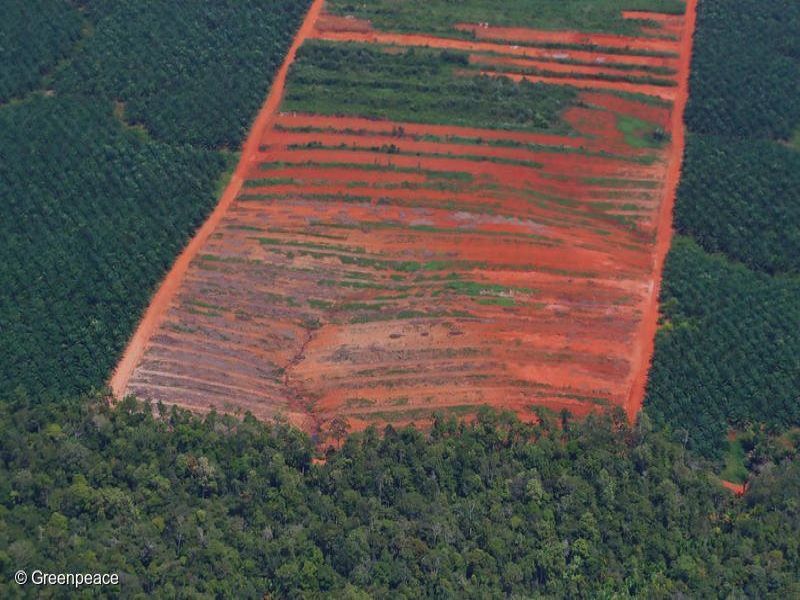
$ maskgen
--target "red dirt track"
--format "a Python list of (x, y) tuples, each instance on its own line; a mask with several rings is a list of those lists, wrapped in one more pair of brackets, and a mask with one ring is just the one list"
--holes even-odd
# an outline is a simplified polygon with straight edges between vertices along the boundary
[[(632, 420), (641, 407), (654, 340), (661, 273), (671, 237), (672, 211), (684, 146), (683, 120), (696, 0), (687, 0), (687, 17), (631, 13), (623, 16), (657, 24), (635, 37), (462, 25), (475, 31), (478, 41), (372, 31), (367, 22), (321, 14), (322, 0), (315, 0), (243, 148), (242, 158), (215, 211), (180, 256), (154, 298), (110, 382), (116, 398), (128, 393), (198, 410), (248, 410), (262, 419), (281, 414), (311, 432), (324, 431), (333, 417), (342, 416), (356, 429), (372, 424), (427, 423), (434, 410), (469, 419), (482, 404), (516, 411), (522, 419), (535, 420), (538, 409), (569, 410), (578, 416), (620, 405)], [(307, 38), (375, 43), (390, 47), (425, 46), (463, 50), (486, 74), (577, 87), (580, 101), (561, 115), (571, 133), (561, 134), (381, 121), (352, 116), (329, 116), (278, 112), (289, 67), (300, 44)], [(662, 129), (670, 138), (660, 146), (623, 129), (631, 122)], [(587, 45), (583, 50), (555, 51), (534, 44), (555, 42)], [(622, 90), (670, 101), (668, 105), (615, 95)], [(617, 76), (663, 78), (663, 84), (613, 79)], [(507, 72), (516, 68), (544, 71), (546, 75)], [(653, 50), (674, 52), (676, 57), (648, 56)], [(631, 51), (604, 54), (601, 47)]]
[(110, 381), (110, 386), (115, 397), (122, 397), (135, 367), (142, 357), (148, 342), (163, 320), (165, 313), (177, 290), (191, 262), (219, 223), (241, 188), (247, 170), (251, 161), (257, 153), (259, 132), (268, 127), (277, 112), (282, 98), (289, 67), (293, 61), (298, 48), (312, 32), (317, 18), (322, 9), (325, 0), (314, 0), (304, 21), (299, 30), (283, 64), (276, 74), (267, 99), (257, 115), (243, 148), (239, 163), (215, 209), (187, 246), (178, 257), (153, 298), (114, 372)]
[(652, 291), (644, 310), (643, 319), (641, 353), (633, 357), (639, 366), (626, 407), (628, 414), (633, 414), (640, 409), (645, 395), (648, 374), (654, 351), (658, 319), (658, 303), (664, 263), (671, 244), (674, 203), (681, 172), (681, 168), (685, 146), (684, 114), (689, 92), (689, 75), (692, 51), (693, 35), (695, 29), (697, 0), (686, 0), (686, 13), (681, 42), (678, 90), (673, 106), (671, 127), (672, 135), (672, 144), (664, 187), (664, 199), (662, 203), (660, 219), (661, 225), (658, 230), (654, 255), (655, 260)]

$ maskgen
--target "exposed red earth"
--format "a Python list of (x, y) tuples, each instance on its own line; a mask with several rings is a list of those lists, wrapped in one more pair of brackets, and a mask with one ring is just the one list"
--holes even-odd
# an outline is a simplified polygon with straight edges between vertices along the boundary
[(689, 92), (689, 75), (696, 18), (697, 0), (686, 0), (686, 11), (680, 45), (680, 61), (677, 94), (674, 101), (671, 118), (672, 146), (668, 158), (667, 172), (664, 187), (664, 195), (659, 218), (661, 225), (658, 229), (654, 254), (653, 286), (643, 312), (640, 353), (633, 355), (638, 368), (626, 407), (628, 414), (635, 413), (641, 407), (646, 390), (647, 378), (655, 347), (655, 337), (658, 325), (659, 310), (658, 303), (664, 263), (672, 241), (672, 229), (674, 204), (680, 177), (685, 144), (684, 114)]
[(635, 51), (658, 52), (674, 53), (678, 52), (678, 42), (674, 40), (649, 37), (634, 37), (611, 34), (598, 34), (582, 32), (554, 31), (542, 31), (525, 28), (487, 26), (472, 24), (457, 24), (456, 29), (469, 32), (478, 39), (523, 44), (562, 44), (603, 47)]
[(731, 491), (737, 496), (743, 496), (747, 490), (747, 486), (746, 482), (741, 484), (732, 482), (725, 480), (720, 480), (723, 487)]
[[(469, 419), (482, 404), (513, 410), (526, 420), (537, 419), (536, 409), (569, 410), (578, 416), (620, 405), (632, 419), (641, 406), (658, 314), (657, 298), (662, 266), (671, 236), (671, 213), (683, 149), (682, 123), (696, 0), (688, 0), (686, 18), (630, 17), (664, 24), (679, 40), (479, 28), (493, 43), (375, 32), (364, 21), (324, 15), (314, 28), (322, 3), (315, 1), (245, 145), (241, 161), (216, 210), (177, 261), (148, 310), (111, 382), (116, 396), (129, 393), (195, 409), (249, 410), (263, 419), (280, 414), (311, 431), (324, 431), (333, 417), (345, 417), (353, 429), (381, 423), (426, 423), (434, 410)], [(504, 76), (510, 67), (548, 70), (545, 79), (581, 88), (580, 103), (561, 115), (572, 131), (570, 135), (381, 121), (356, 117), (277, 113), (287, 69), (299, 44), (308, 37), (396, 46), (426, 46), (464, 50), (492, 76)], [(626, 74), (639, 75), (638, 69), (672, 69), (659, 85), (605, 79), (618, 73), (608, 63), (627, 65)], [(515, 44), (552, 40), (555, 34), (563, 42), (631, 49), (631, 53), (605, 54), (595, 46), (568, 52)], [(668, 139), (660, 144), (632, 136), (625, 123), (663, 129)], [(667, 105), (614, 95), (619, 91), (633, 91), (673, 101)], [(675, 57), (649, 56), (646, 51), (668, 48)]]
[(579, 61), (592, 61), (598, 64), (620, 62), (633, 65), (646, 65), (654, 67), (674, 67), (678, 60), (678, 54), (648, 55), (631, 48), (630, 53), (607, 52), (609, 47), (591, 47), (562, 49), (531, 45), (509, 45), (505, 43), (492, 41), (475, 41), (452, 38), (442, 38), (421, 34), (405, 34), (358, 30), (346, 31), (340, 29), (334, 30), (317, 31), (314, 37), (329, 41), (370, 43), (401, 47), (425, 47), (504, 55), (507, 56), (550, 59), (556, 61), (574, 60)]

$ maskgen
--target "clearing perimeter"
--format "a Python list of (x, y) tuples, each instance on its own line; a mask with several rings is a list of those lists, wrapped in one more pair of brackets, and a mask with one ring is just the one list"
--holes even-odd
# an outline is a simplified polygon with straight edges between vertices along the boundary
[(473, 40), (374, 31), (369, 22), (324, 14), (321, 0), (314, 1), (248, 137), (238, 167), (213, 214), (182, 253), (155, 296), (110, 382), (116, 398), (128, 393), (200, 410), (249, 410), (262, 419), (282, 414), (311, 431), (325, 431), (338, 416), (354, 427), (385, 423), (427, 422), (433, 410), (469, 418), (482, 404), (513, 410), (523, 418), (535, 419), (538, 410), (567, 410), (580, 415), (621, 405), (632, 420), (641, 407), (657, 322), (661, 270), (671, 240), (672, 213), (684, 144), (683, 120), (697, 0), (688, 0), (685, 15), (630, 14), (649, 23), (639, 37), (458, 24), (459, 31), (473, 31)]

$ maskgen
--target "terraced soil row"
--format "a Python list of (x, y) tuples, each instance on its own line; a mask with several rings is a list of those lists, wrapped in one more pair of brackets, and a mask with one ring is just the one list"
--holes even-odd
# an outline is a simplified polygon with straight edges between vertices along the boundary
[[(388, 52), (401, 45), (463, 50), (486, 74), (579, 87), (579, 101), (561, 116), (571, 132), (565, 135), (372, 120), (358, 117), (281, 113), (254, 132), (235, 197), (198, 249), (129, 375), (116, 379), (117, 390), (198, 409), (249, 410), (261, 418), (282, 414), (312, 431), (326, 431), (335, 417), (344, 417), (352, 427), (387, 423), (426, 422), (434, 410), (468, 418), (481, 404), (510, 409), (531, 420), (539, 409), (567, 410), (580, 415), (618, 405), (634, 416), (640, 401), (632, 392), (649, 358), (644, 332), (652, 321), (660, 260), (656, 244), (670, 224), (668, 177), (680, 157), (674, 142), (676, 111), (670, 103), (685, 84), (680, 38), (691, 31), (682, 18), (654, 16), (666, 35), (657, 38), (557, 33), (467, 25), (478, 41), (373, 32), (368, 23), (322, 15), (311, 35), (328, 41), (376, 43)], [(556, 43), (571, 49), (547, 48)]]

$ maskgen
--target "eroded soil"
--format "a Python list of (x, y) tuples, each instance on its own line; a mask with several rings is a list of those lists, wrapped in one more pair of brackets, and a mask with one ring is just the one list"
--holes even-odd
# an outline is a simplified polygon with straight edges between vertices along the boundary
[[(249, 410), (262, 419), (282, 414), (311, 431), (326, 431), (333, 417), (345, 417), (353, 428), (386, 423), (427, 423), (435, 410), (469, 419), (482, 404), (514, 410), (524, 419), (536, 419), (536, 409), (569, 410), (578, 416), (620, 405), (632, 419), (641, 405), (655, 330), (661, 270), (670, 239), (671, 213), (683, 149), (682, 125), (695, 5), (689, 0), (687, 17), (629, 14), (653, 24), (639, 38), (462, 25), (476, 34), (477, 41), (375, 32), (364, 21), (320, 15), (321, 2), (315, 2), (247, 142), (241, 163), (215, 212), (180, 258), (158, 293), (111, 382), (116, 394), (132, 393), (199, 410)], [(579, 87), (581, 102), (561, 115), (574, 134), (557, 135), (278, 112), (286, 71), (299, 44), (307, 37), (398, 46), (426, 46), (464, 50), (486, 74)], [(553, 42), (576, 47), (565, 50), (548, 48)], [(620, 97), (620, 91), (644, 95)]]

